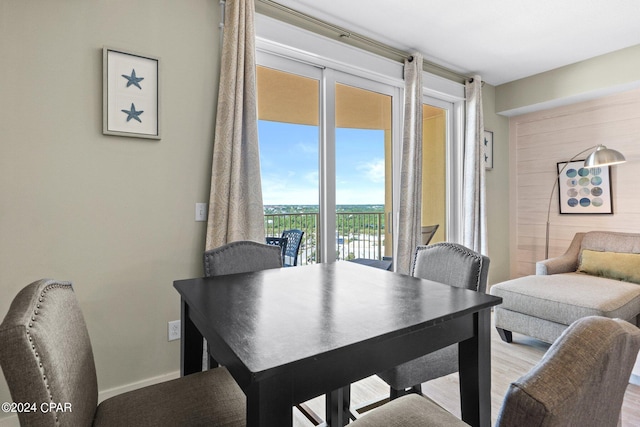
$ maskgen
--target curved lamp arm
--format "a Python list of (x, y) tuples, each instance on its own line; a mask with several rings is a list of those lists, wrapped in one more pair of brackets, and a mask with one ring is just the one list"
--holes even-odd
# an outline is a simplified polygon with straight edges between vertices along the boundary
[(549, 241), (550, 214), (550, 211), (553, 195), (558, 185), (558, 179), (567, 166), (579, 156), (590, 150), (592, 150), (599, 147), (602, 144), (598, 144), (581, 151), (572, 157), (563, 167), (557, 174), (554, 181), (549, 199), (547, 214), (546, 225), (546, 234), (545, 255), (545, 259), (548, 259)]

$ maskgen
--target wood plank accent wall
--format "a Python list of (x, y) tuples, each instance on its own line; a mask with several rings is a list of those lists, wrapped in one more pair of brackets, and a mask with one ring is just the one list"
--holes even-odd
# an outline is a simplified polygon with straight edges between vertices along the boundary
[[(627, 160), (624, 164), (611, 166), (611, 176), (614, 215), (559, 215), (558, 210), (558, 197), (556, 189), (551, 203), (549, 256), (554, 257), (564, 253), (575, 233), (580, 231), (603, 230), (626, 232), (640, 232), (640, 89), (596, 99), (510, 118), (510, 226), (511, 278), (535, 274), (535, 262), (544, 259), (546, 217), (550, 192), (557, 173), (556, 163), (568, 160), (581, 151), (597, 144), (603, 144), (624, 154)], [(585, 159), (588, 152), (577, 159)]]

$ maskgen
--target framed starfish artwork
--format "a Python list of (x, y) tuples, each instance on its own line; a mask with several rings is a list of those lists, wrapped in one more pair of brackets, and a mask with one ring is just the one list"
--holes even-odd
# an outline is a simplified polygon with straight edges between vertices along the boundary
[(484, 148), (485, 170), (493, 170), (493, 132), (485, 130), (484, 133)]
[(153, 139), (160, 139), (159, 88), (159, 58), (120, 50), (104, 46), (103, 51), (103, 134)]

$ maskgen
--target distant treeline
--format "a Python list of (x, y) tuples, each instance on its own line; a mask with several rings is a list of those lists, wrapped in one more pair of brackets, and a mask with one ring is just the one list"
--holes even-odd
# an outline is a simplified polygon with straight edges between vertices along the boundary
[[(275, 214), (298, 213), (317, 213), (319, 209), (318, 205), (264, 205), (264, 214)], [(374, 204), (370, 205), (336, 205), (336, 211), (340, 213), (356, 212), (361, 213), (380, 213), (384, 212), (384, 205)]]

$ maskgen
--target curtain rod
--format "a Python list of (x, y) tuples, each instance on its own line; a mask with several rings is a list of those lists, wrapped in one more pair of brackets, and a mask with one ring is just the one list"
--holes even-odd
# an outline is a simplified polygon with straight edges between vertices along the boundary
[[(403, 62), (405, 59), (410, 61), (414, 58), (410, 53), (390, 46), (376, 40), (351, 31), (344, 28), (295, 10), (271, 0), (256, 0), (256, 11), (283, 21), (296, 25), (296, 19), (306, 24), (310, 24), (315, 27), (313, 29), (306, 25), (303, 28), (316, 32), (319, 29), (325, 30), (324, 36), (328, 30), (333, 35), (337, 34), (337, 39), (349, 44), (356, 45), (364, 48), (369, 47), (377, 50), (367, 49), (391, 59)], [(423, 59), (423, 70), (431, 72), (452, 80), (473, 81), (473, 78), (456, 72), (438, 64)]]

